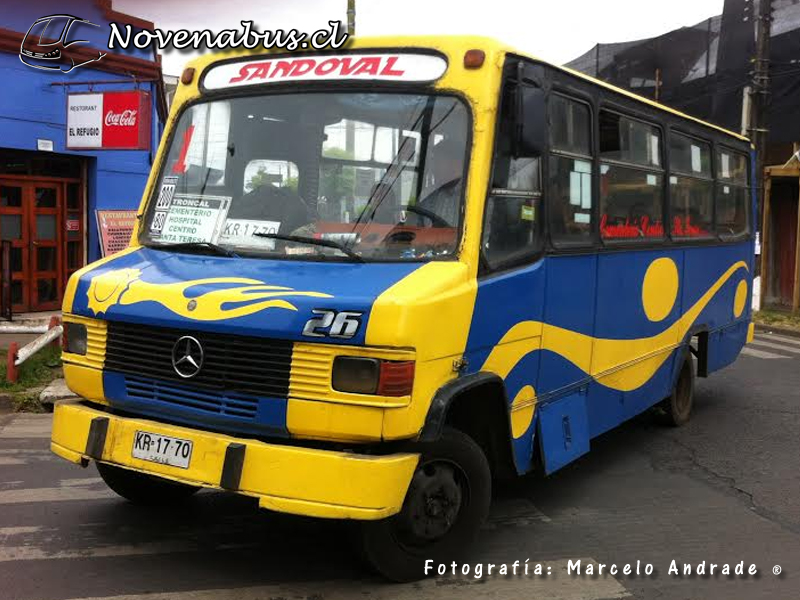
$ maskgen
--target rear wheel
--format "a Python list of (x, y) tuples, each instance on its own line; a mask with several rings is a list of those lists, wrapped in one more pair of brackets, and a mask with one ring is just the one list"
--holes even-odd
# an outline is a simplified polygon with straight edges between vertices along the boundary
[(165, 505), (176, 504), (184, 500), (199, 490), (200, 488), (163, 479), (108, 464), (97, 462), (96, 466), (102, 478), (109, 488), (122, 497), (136, 504), (145, 505)]
[(662, 402), (660, 406), (663, 417), (663, 421), (670, 426), (678, 427), (689, 421), (693, 405), (694, 379), (694, 366), (691, 354), (689, 354), (684, 361), (678, 376), (675, 386), (671, 395)]
[(471, 437), (455, 429), (445, 428), (440, 439), (435, 442), (419, 444), (421, 459), (408, 490), (401, 512), (391, 518), (376, 522), (365, 522), (360, 525), (360, 543), (364, 556), (374, 569), (389, 579), (401, 582), (421, 579), (425, 576), (424, 567), (426, 559), (431, 559), (436, 564), (458, 560), (473, 540), (488, 512), (491, 498), (491, 475), (488, 462), (482, 450)]

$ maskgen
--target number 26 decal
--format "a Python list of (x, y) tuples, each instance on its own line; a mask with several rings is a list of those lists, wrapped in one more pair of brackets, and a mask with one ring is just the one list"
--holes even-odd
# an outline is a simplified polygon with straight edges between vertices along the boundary
[(313, 337), (328, 337), (349, 339), (355, 336), (361, 324), (362, 312), (340, 311), (316, 309), (311, 312), (317, 316), (308, 320), (303, 329), (303, 335)]

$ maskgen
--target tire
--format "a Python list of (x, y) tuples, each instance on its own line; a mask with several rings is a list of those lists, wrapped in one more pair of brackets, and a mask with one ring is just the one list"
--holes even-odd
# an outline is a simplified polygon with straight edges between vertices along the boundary
[(135, 504), (141, 505), (160, 506), (179, 504), (201, 488), (167, 480), (108, 464), (98, 462), (96, 465), (101, 477), (110, 489), (120, 496)]
[(360, 523), (359, 540), (362, 554), (373, 569), (388, 579), (398, 582), (416, 581), (425, 577), (424, 566), (427, 559), (432, 559), (434, 565), (459, 559), (472, 542), (488, 513), (491, 499), (491, 472), (485, 454), (473, 439), (460, 431), (446, 427), (438, 441), (416, 444), (413, 450), (421, 453), (421, 459), (408, 490), (401, 512), (386, 520)]
[(661, 403), (662, 421), (667, 425), (674, 427), (682, 426), (690, 420), (693, 405), (694, 391), (694, 364), (690, 353), (688, 354), (682, 365), (673, 390), (670, 396)]

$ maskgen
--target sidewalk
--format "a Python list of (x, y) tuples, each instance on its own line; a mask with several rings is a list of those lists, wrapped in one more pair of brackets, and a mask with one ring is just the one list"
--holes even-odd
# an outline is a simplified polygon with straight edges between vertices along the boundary
[(39, 400), (43, 406), (50, 406), (54, 405), (56, 401), (66, 399), (78, 397), (67, 387), (65, 380), (62, 378), (54, 380), (42, 390), (39, 396)]
[(45, 311), (47, 312), (24, 313), (14, 314), (12, 321), (0, 320), (0, 334), (15, 332), (19, 332), (21, 328), (27, 329), (31, 329), (31, 333), (41, 333), (46, 331), (52, 317), (54, 316), (61, 317), (61, 311)]
[(796, 330), (787, 328), (777, 327), (767, 324), (762, 324), (756, 323), (755, 328), (757, 332), (768, 333), (772, 333), (791, 337), (800, 338), (800, 333)]

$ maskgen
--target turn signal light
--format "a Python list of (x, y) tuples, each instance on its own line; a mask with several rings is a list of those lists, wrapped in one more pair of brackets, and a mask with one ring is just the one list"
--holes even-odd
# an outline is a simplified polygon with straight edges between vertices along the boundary
[(383, 396), (389, 396), (396, 397), (410, 395), (412, 391), (415, 371), (415, 363), (412, 361), (381, 361), (380, 372), (377, 394)]
[(193, 81), (195, 74), (195, 68), (189, 67), (183, 70), (180, 80), (183, 85), (189, 85)]
[(464, 67), (468, 69), (477, 69), (483, 66), (485, 59), (485, 51), (478, 49), (471, 49), (466, 52), (464, 56)]

